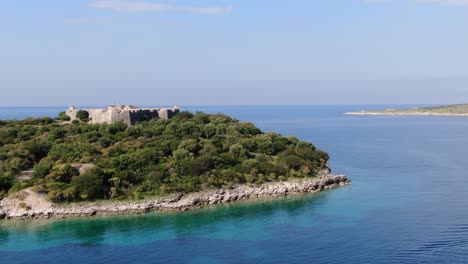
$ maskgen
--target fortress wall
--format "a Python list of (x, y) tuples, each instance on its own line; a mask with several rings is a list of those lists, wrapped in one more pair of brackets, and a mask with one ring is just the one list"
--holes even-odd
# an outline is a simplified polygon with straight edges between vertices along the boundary
[(168, 114), (168, 113), (167, 109), (160, 109), (162, 110), (158, 110), (158, 114), (161, 119), (169, 119)]
[(180, 112), (180, 109), (178, 108), (172, 108), (174, 109), (169, 109), (168, 112), (168, 119), (171, 119), (172, 118)]
[(160, 118), (165, 119), (170, 119), (176, 115), (178, 112), (179, 114), (179, 109), (174, 108), (172, 109), (159, 109), (158, 112)]
[(111, 116), (109, 124), (110, 123), (121, 122), (131, 125), (130, 115), (129, 111), (120, 109), (112, 108), (111, 111)]
[[(173, 117), (180, 112), (179, 108), (175, 107), (171, 109), (163, 108), (150, 108), (146, 109), (134, 108), (109, 107), (105, 109), (82, 109), (89, 113), (90, 123), (95, 124), (110, 124), (118, 122), (123, 122), (129, 125), (135, 124), (136, 122), (154, 119), (157, 118), (165, 119), (169, 119)], [(71, 121), (75, 120), (77, 114), (80, 109), (71, 109), (66, 110), (66, 114), (71, 117)]]
[(155, 109), (141, 109), (137, 110), (130, 110), (129, 113), (130, 120), (131, 124), (135, 124), (136, 122), (149, 120), (157, 118), (160, 118), (158, 111)]
[(69, 110), (71, 109), (65, 111), (66, 115), (68, 115), (70, 117), (71, 121), (75, 120), (76, 119), (76, 115), (78, 111), (79, 110)]
[(85, 109), (89, 114), (89, 118), (91, 119), (91, 123), (94, 124), (111, 123), (112, 121), (112, 111), (109, 109)]

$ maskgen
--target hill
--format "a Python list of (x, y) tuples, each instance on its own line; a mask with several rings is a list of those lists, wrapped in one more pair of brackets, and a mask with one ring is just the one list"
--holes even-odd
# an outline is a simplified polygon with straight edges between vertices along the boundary
[(0, 196), (28, 188), (40, 194), (46, 195), (47, 199), (54, 202), (74, 202), (101, 199), (125, 199), (176, 193), (188, 193), (217, 188), (228, 188), (237, 184), (252, 183), (259, 184), (267, 182), (284, 181), (291, 178), (312, 178), (325, 169), (329, 157), (327, 153), (317, 149), (310, 143), (301, 141), (294, 137), (286, 137), (274, 132), (265, 133), (250, 123), (244, 123), (223, 114), (213, 114), (182, 112), (170, 120), (160, 119), (144, 121), (128, 127), (125, 123), (103, 124), (92, 124), (76, 121), (69, 123), (58, 119), (45, 118), (4, 121), (0, 121)]

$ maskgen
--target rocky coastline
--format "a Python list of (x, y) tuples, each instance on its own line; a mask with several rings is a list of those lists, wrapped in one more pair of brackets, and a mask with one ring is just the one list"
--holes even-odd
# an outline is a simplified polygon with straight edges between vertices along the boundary
[(84, 217), (142, 213), (147, 213), (153, 211), (185, 211), (200, 208), (206, 205), (225, 203), (263, 197), (276, 197), (302, 193), (317, 193), (328, 189), (332, 189), (350, 184), (350, 180), (345, 175), (335, 175), (328, 173), (321, 173), (320, 177), (309, 179), (303, 179), (291, 180), (283, 182), (274, 182), (257, 185), (239, 185), (229, 189), (219, 189), (195, 193), (185, 194), (175, 194), (170, 196), (131, 201), (104, 201), (80, 203), (60, 204), (55, 204), (46, 200), (44, 195), (36, 193), (29, 189), (23, 190), (7, 197), (0, 201), (0, 219), (38, 219)]

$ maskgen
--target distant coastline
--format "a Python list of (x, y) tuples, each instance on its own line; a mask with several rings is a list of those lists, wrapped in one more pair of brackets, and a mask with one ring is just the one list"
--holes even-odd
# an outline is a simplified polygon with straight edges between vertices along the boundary
[(468, 114), (459, 114), (439, 113), (411, 113), (389, 112), (368, 111), (363, 113), (361, 112), (347, 112), (343, 114), (350, 115), (382, 115), (401, 116), (461, 116), (463, 117), (468, 116)]
[(457, 105), (440, 106), (432, 107), (416, 107), (404, 109), (396, 109), (374, 110), (366, 110), (364, 109), (360, 111), (347, 112), (343, 114), (350, 115), (382, 115), (405, 116), (456, 116), (463, 117), (468, 116), (468, 104), (459, 104)]

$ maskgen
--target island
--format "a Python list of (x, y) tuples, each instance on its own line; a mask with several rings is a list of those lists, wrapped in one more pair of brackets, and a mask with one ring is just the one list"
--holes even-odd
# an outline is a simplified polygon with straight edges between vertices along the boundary
[(378, 111), (376, 110), (363, 110), (356, 112), (350, 112), (344, 113), (350, 115), (406, 115), (429, 116), (468, 116), (468, 104), (457, 104), (455, 105), (442, 106), (426, 107), (416, 107), (405, 109), (387, 109)]
[(223, 114), (192, 113), (174, 108), (143, 109), (127, 106), (111, 106), (105, 109), (77, 109), (73, 107), (61, 113), (54, 119), (50, 117), (0, 121), (0, 218), (57, 218), (149, 212), (159, 210), (173, 210), (184, 211), (210, 204), (223, 203), (259, 197), (283, 196), (294, 193), (318, 192), (349, 184), (349, 179), (342, 175), (332, 175), (328, 165), (329, 155), (312, 144), (291, 136), (287, 137), (274, 132), (263, 132), (252, 123), (242, 122)]

